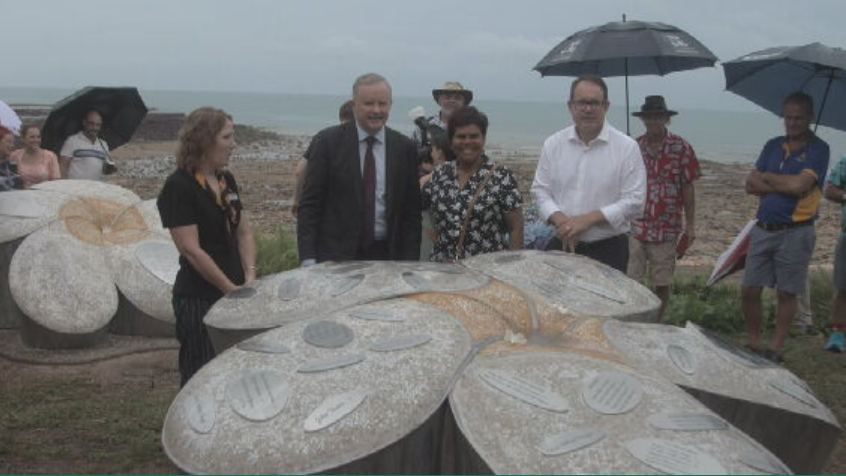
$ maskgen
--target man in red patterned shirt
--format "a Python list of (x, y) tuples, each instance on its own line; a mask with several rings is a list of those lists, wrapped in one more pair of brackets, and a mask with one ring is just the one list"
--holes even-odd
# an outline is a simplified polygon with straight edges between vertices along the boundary
[(633, 221), (633, 233), (630, 239), (630, 254), (628, 273), (632, 278), (641, 281), (647, 274), (647, 268), (651, 272), (655, 293), (661, 300), (659, 321), (663, 316), (669, 297), (676, 259), (681, 258), (695, 238), (695, 195), (693, 181), (701, 176), (698, 160), (692, 147), (683, 139), (667, 130), (670, 118), (678, 112), (668, 110), (663, 96), (647, 96), (641, 110), (632, 114), (642, 119), (647, 132), (637, 139), (641, 149), (647, 173), (647, 194), (643, 217)]

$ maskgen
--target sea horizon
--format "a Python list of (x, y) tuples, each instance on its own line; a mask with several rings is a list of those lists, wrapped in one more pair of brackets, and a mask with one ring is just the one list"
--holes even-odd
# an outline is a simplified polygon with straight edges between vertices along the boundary
[[(187, 113), (200, 106), (220, 107), (233, 115), (235, 122), (288, 134), (312, 134), (337, 122), (337, 109), (349, 96), (341, 95), (206, 91), (140, 90), (142, 97), (149, 108), (162, 112)], [(692, 144), (700, 159), (724, 163), (753, 164), (766, 140), (784, 133), (781, 118), (762, 109), (756, 112), (732, 111), (702, 108), (677, 108), (679, 114), (673, 118), (669, 128)], [(524, 100), (474, 98), (473, 105), (488, 115), (490, 122), (487, 140), (491, 147), (517, 151), (530, 156), (539, 153), (544, 140), (552, 134), (572, 124), (562, 95), (560, 103)], [(0, 87), (0, 99), (11, 105), (51, 105), (72, 93), (72, 89), (50, 88)], [(431, 97), (395, 96), (388, 126), (409, 135), (415, 127), (407, 114), (413, 107), (423, 106), (429, 114), (435, 114), (437, 106)], [(817, 134), (831, 146), (833, 163), (846, 152), (846, 134), (821, 126)], [(609, 123), (621, 131), (626, 132), (626, 105), (611, 105), (607, 118)], [(631, 116), (631, 136), (636, 137), (644, 132), (641, 121)], [(630, 112), (638, 110), (642, 98), (631, 98)]]

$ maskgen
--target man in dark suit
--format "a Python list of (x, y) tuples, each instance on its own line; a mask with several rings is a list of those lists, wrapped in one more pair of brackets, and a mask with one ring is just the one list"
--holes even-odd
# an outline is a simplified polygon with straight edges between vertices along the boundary
[(413, 142), (401, 134), (386, 127), (392, 101), (391, 88), (385, 78), (375, 73), (369, 73), (358, 77), (353, 86), (353, 96), (355, 121), (323, 130), (315, 136), (312, 154), (309, 160), (299, 208), (297, 233), (300, 261), (305, 266), (324, 261), (365, 260), (416, 260), (419, 256), (421, 232), (421, 218), (416, 153)]

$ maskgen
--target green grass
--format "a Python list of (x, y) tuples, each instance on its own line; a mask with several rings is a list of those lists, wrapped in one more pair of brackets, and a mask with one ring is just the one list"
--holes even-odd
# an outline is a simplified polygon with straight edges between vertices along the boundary
[(258, 277), (277, 273), (295, 268), (299, 266), (299, 261), (296, 237), (294, 233), (280, 227), (273, 234), (267, 235), (258, 235), (256, 239), (257, 253), (257, 261), (256, 265)]

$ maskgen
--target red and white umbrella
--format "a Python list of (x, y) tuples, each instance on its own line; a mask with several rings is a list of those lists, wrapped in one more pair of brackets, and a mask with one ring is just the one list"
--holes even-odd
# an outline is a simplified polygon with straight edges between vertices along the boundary
[(721, 254), (716, 263), (712, 273), (706, 284), (708, 286), (715, 284), (725, 277), (735, 272), (744, 268), (746, 257), (748, 251), (751, 231), (757, 221), (753, 219), (749, 221), (741, 231), (735, 238), (727, 250)]
[(19, 135), (21, 125), (21, 121), (16, 112), (4, 102), (0, 99), (0, 125), (12, 131), (14, 135)]

